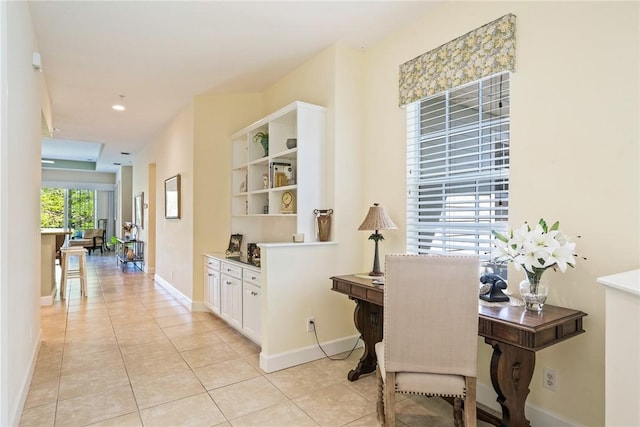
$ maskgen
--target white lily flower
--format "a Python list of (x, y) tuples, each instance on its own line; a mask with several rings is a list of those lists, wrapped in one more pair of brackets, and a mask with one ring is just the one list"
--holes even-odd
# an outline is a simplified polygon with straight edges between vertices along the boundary
[(526, 223), (517, 228), (509, 230), (507, 234), (497, 234), (494, 253), (500, 261), (512, 261), (519, 272), (522, 267), (530, 273), (536, 273), (539, 277), (546, 268), (558, 267), (561, 272), (565, 272), (568, 266), (575, 266), (574, 252), (575, 248), (575, 243), (570, 242), (567, 236), (558, 229), (557, 224), (553, 225), (552, 230), (548, 229), (547, 223), (541, 219), (533, 229)]
[(563, 274), (566, 270), (568, 265), (572, 267), (575, 265), (575, 259), (573, 255), (575, 248), (575, 243), (569, 243), (558, 247), (550, 256), (545, 264), (545, 267), (550, 267), (557, 264), (557, 265), (560, 270)]

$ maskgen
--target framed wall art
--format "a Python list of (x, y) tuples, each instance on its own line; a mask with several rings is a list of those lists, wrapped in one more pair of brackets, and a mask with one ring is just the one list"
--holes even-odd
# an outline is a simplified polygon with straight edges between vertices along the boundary
[(144, 205), (144, 194), (145, 193), (141, 192), (134, 197), (134, 223), (138, 228), (143, 229), (144, 227), (144, 215), (143, 211)]
[(180, 219), (180, 174), (179, 174), (165, 180), (165, 219)]

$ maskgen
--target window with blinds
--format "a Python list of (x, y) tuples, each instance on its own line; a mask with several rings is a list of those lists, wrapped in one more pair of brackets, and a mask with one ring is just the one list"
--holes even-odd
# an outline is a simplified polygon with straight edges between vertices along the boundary
[(450, 252), (479, 254), (484, 261), (491, 260), (492, 242), (492, 230), (506, 231), (508, 225), (509, 155), (509, 73), (505, 72), (417, 101), (407, 105), (407, 168), (408, 172), (407, 223), (407, 251), (414, 253), (435, 253)]

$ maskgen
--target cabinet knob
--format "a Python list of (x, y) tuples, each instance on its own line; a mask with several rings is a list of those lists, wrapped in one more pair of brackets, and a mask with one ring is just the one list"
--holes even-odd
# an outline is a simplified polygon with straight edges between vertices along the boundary
[(251, 291), (251, 295), (256, 296), (258, 295), (258, 293), (254, 291)]
[(208, 275), (209, 277), (213, 276), (213, 274), (209, 273)]
[(256, 280), (256, 278), (257, 277), (253, 276), (252, 275), (251, 280)]
[(227, 286), (228, 285), (231, 285), (233, 283), (229, 281), (226, 281)]

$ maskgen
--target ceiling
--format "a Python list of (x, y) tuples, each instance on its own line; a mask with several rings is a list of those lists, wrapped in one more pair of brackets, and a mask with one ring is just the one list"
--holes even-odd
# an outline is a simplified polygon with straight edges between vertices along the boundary
[[(361, 1), (126, 1), (31, 1), (30, 7), (45, 77), (52, 105), (53, 138), (43, 139), (43, 158), (94, 161), (98, 172), (115, 172), (118, 166), (113, 163), (131, 164), (133, 156), (168, 124), (197, 94), (208, 93), (260, 92), (323, 49), (337, 42), (365, 49), (401, 28), (434, 6), (436, 1)], [(114, 111), (111, 106), (120, 103), (127, 108), (122, 112)]]

